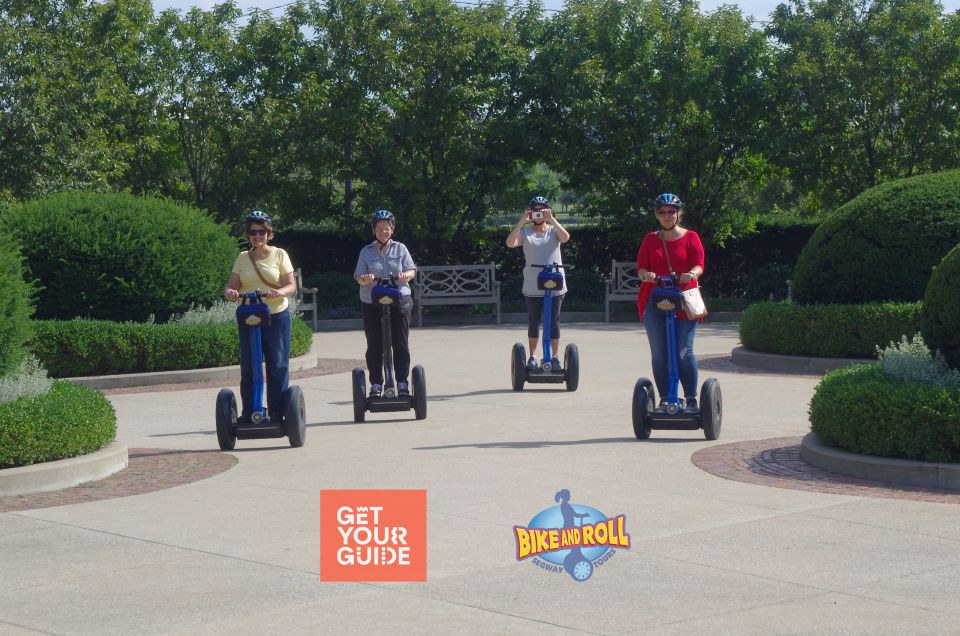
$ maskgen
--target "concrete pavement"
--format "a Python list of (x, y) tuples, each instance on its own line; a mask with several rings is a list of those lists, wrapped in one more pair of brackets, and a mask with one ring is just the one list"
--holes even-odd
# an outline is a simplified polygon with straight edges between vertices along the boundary
[[(517, 325), (423, 328), (410, 334), (414, 360), (427, 368), (429, 418), (420, 422), (405, 414), (367, 414), (367, 423), (353, 424), (349, 373), (301, 379), (309, 424), (305, 447), (291, 450), (284, 440), (237, 441), (237, 465), (204, 480), (136, 496), (0, 514), (0, 634), (514, 633), (688, 634), (960, 633), (960, 506), (794, 490), (721, 479), (696, 467), (689, 458), (698, 450), (717, 444), (806, 434), (806, 409), (818, 377), (732, 372), (710, 362), (710, 356), (728, 355), (738, 343), (737, 325), (705, 324), (699, 328), (696, 348), (703, 361), (700, 379), (718, 377), (724, 396), (724, 427), (719, 441), (705, 442), (701, 432), (655, 431), (648, 442), (633, 439), (629, 402), (636, 377), (650, 374), (649, 352), (643, 332), (631, 324), (565, 324), (562, 342), (576, 341), (581, 355), (580, 389), (572, 394), (550, 385), (529, 385), (521, 394), (509, 390), (509, 347), (526, 336)], [(320, 583), (319, 578), (319, 490), (336, 489), (426, 489), (428, 501), (428, 581), (424, 583)], [(569, 488), (572, 502), (626, 517), (632, 548), (619, 551), (584, 584), (516, 560), (512, 529), (554, 504), (554, 492)], [(119, 420), (118, 441), (132, 448), (216, 449), (212, 412), (217, 388), (111, 395)], [(315, 351), (320, 357), (357, 358), (363, 354), (363, 334), (358, 332), (316, 334)]]

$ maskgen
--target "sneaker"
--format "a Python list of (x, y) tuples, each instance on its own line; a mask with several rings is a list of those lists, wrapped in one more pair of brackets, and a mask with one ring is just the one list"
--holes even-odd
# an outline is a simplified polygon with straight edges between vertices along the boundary
[(558, 371), (562, 370), (562, 367), (560, 362), (558, 358), (554, 357), (551, 361), (551, 367), (552, 371)]
[(699, 412), (698, 406), (696, 398), (686, 398), (685, 403), (684, 409), (684, 413), (689, 414), (698, 414)]
[(382, 392), (382, 386), (379, 384), (372, 384), (370, 390), (369, 397), (380, 397)]
[(410, 394), (408, 384), (407, 382), (399, 382), (397, 388), (398, 395), (402, 397), (409, 397)]
[(657, 406), (656, 412), (661, 413), (668, 413), (668, 403), (666, 399), (662, 398), (659, 403), (658, 408)]
[(539, 365), (538, 364), (535, 357), (532, 356), (528, 359), (527, 364), (527, 369), (533, 371), (533, 370), (537, 370)]

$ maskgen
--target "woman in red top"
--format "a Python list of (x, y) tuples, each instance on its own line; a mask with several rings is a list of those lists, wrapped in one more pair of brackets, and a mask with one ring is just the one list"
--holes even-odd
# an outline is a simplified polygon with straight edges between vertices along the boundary
[[(666, 193), (656, 197), (654, 205), (660, 229), (645, 236), (637, 254), (637, 271), (642, 283), (638, 292), (637, 306), (639, 315), (644, 324), (651, 350), (654, 378), (662, 406), (667, 393), (668, 371), (665, 316), (652, 304), (651, 293), (658, 276), (676, 274), (678, 287), (682, 290), (698, 287), (697, 280), (704, 270), (704, 251), (698, 233), (680, 226), (682, 203), (677, 195)], [(696, 326), (702, 319), (689, 319), (683, 311), (677, 313), (676, 331), (680, 362), (679, 367), (680, 380), (684, 393), (685, 413), (698, 413), (697, 392), (698, 369), (693, 347)]]

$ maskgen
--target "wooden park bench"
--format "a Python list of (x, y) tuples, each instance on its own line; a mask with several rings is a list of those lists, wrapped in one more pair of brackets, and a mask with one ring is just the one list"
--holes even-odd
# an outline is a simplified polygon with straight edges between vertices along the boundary
[(454, 305), (495, 304), (496, 324), (501, 323), (500, 302), (500, 282), (496, 280), (494, 264), (434, 266), (418, 266), (413, 290), (417, 313), (417, 325), (422, 326), (422, 310), (424, 306)]
[(618, 301), (628, 301), (635, 304), (640, 283), (637, 273), (636, 261), (622, 261), (612, 260), (611, 275), (606, 281), (605, 298), (605, 321), (610, 323), (610, 303)]
[(318, 315), (319, 309), (317, 300), (318, 288), (304, 288), (303, 283), (302, 272), (301, 268), (296, 268), (295, 273), (296, 291), (295, 296), (297, 307), (297, 311), (303, 313), (308, 311), (312, 311), (312, 328), (315, 332), (318, 327)]

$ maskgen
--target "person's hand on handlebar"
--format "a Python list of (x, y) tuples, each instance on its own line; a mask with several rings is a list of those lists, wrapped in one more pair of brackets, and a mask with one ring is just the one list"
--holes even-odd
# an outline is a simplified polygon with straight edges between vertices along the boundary
[(235, 302), (239, 300), (240, 296), (239, 291), (235, 289), (231, 288), (226, 288), (224, 292), (224, 296), (227, 300)]
[(366, 286), (373, 285), (376, 281), (376, 275), (367, 273), (369, 274), (362, 274), (357, 277), (357, 282), (361, 285)]
[(697, 276), (692, 272), (687, 272), (679, 275), (679, 282), (682, 284), (686, 284), (693, 280), (697, 279)]

